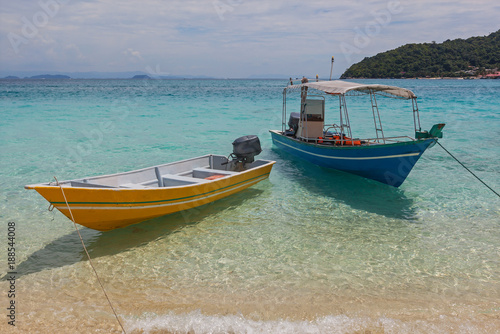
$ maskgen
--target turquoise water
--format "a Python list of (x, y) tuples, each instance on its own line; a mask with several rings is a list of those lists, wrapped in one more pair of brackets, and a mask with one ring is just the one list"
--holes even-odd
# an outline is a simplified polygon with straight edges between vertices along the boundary
[[(72, 223), (60, 213), (47, 211), (48, 203), (35, 192), (22, 189), (27, 184), (119, 172), (211, 153), (229, 155), (234, 138), (249, 134), (258, 134), (264, 150), (259, 157), (277, 161), (269, 179), (238, 194), (205, 206), (103, 234), (83, 227), (81, 232), (108, 294), (128, 333), (358, 333), (364, 331), (394, 333), (489, 333), (500, 330), (500, 199), (475, 179), (436, 145), (424, 154), (399, 190), (351, 175), (330, 171), (305, 163), (273, 148), (268, 130), (281, 128), (282, 89), (287, 81), (271, 80), (0, 80), (0, 203), (1, 237), (7, 247), (7, 222), (16, 222), (16, 275), (17, 331), (49, 333), (56, 328), (67, 332), (96, 333), (119, 332), (119, 327), (92, 272)], [(500, 192), (500, 111), (499, 106), (500, 80), (365, 80), (411, 88), (419, 97), (422, 125), (426, 129), (439, 122), (447, 123), (441, 143), (495, 190)], [(383, 124), (387, 135), (412, 134), (412, 114), (409, 102), (379, 98)], [(348, 103), (354, 137), (374, 136), (369, 106), (364, 99), (349, 98)], [(336, 122), (337, 100), (328, 103), (328, 122)], [(0, 281), (3, 297), (9, 289), (8, 282)], [(0, 322), (0, 331), (11, 330), (5, 319)], [(2, 276), (9, 270), (3, 259)]]

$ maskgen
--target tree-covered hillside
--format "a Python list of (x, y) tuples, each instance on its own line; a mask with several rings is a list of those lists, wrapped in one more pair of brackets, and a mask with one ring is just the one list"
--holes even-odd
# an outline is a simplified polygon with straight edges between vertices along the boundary
[(374, 56), (365, 58), (345, 71), (341, 78), (374, 78), (451, 77), (485, 74), (487, 69), (500, 68), (500, 30), (487, 36), (464, 39), (448, 40), (442, 43), (407, 44), (396, 49), (381, 53)]

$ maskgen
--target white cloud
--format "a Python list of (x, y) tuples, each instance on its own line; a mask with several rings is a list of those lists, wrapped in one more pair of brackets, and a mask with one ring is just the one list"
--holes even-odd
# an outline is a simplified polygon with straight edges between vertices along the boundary
[(139, 51), (136, 51), (131, 48), (128, 48), (128, 49), (122, 52), (129, 60), (134, 61), (142, 60), (142, 57)]
[[(98, 0), (89, 1), (61, 0), (41, 0), (45, 7), (38, 2), (14, 1), (5, 3), (0, 14), (0, 60), (2, 68), (23, 69), (39, 66), (41, 70), (66, 71), (114, 71), (143, 70), (160, 67), (162, 71), (174, 74), (193, 74), (242, 77), (256, 73), (315, 74), (328, 75), (330, 55), (336, 55), (335, 72), (338, 76), (352, 63), (368, 56), (409, 43), (426, 42), (485, 35), (498, 29), (496, 14), (500, 9), (495, 0), (479, 0), (472, 2), (461, 0), (402, 2), (390, 0), (340, 2), (323, 0), (319, 1), (209, 0), (173, 0), (168, 2), (159, 0), (126, 1)], [(17, 45), (17, 53), (8, 37), (10, 33), (25, 39)], [(34, 37), (26, 37), (25, 31), (30, 23), (37, 29)], [(355, 51), (345, 52), (346, 44), (354, 47)], [(395, 5), (399, 10), (389, 11)]]

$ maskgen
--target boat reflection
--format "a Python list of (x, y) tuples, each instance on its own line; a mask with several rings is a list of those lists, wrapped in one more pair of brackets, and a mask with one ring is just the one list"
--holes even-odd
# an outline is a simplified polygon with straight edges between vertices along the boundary
[[(127, 227), (106, 232), (101, 232), (87, 228), (79, 227), (83, 240), (92, 259), (124, 252), (136, 248), (142, 247), (155, 240), (166, 237), (170, 234), (179, 231), (188, 226), (200, 223), (207, 217), (224, 211), (233, 210), (247, 201), (259, 196), (264, 190), (249, 188), (232, 196), (192, 209), (157, 218)], [(83, 261), (88, 261), (82, 246), (76, 230), (51, 242), (41, 249), (36, 251), (25, 260), (17, 266), (17, 278), (30, 274), (74, 264)], [(5, 275), (1, 280), (5, 280), (9, 276)]]
[(319, 195), (332, 198), (345, 204), (356, 210), (360, 210), (384, 216), (388, 218), (392, 218), (410, 220), (416, 220), (416, 215), (413, 200), (407, 197), (402, 189), (391, 187), (376, 181), (371, 180), (348, 173), (320, 167), (296, 157), (281, 150), (273, 148), (272, 152), (278, 162), (275, 168), (275, 173), (285, 174), (285, 179), (292, 179), (297, 182), (304, 188)]

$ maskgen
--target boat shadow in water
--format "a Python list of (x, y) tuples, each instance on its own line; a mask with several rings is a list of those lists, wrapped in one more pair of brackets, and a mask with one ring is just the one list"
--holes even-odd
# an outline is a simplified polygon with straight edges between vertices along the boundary
[(403, 190), (386, 185), (379, 182), (348, 173), (331, 169), (324, 168), (308, 162), (273, 147), (273, 158), (278, 161), (276, 170), (285, 174), (285, 178), (290, 178), (299, 183), (303, 188), (322, 196), (328, 197), (341, 202), (356, 210), (360, 210), (384, 216), (388, 218), (402, 219), (411, 221), (416, 220), (416, 212), (413, 204), (413, 199), (407, 198)]
[[(202, 206), (153, 219), (123, 228), (105, 232), (101, 232), (79, 226), (80, 233), (91, 258), (93, 259), (104, 256), (113, 255), (144, 246), (150, 242), (167, 236), (172, 233), (177, 232), (186, 226), (195, 225), (208, 216), (238, 207), (246, 201), (260, 195), (264, 190), (249, 188), (239, 193)], [(41, 249), (36, 251), (16, 267), (16, 278), (34, 273), (74, 264), (83, 261), (87, 261), (87, 257), (82, 247), (78, 233), (74, 231), (51, 242)], [(5, 275), (1, 280), (7, 280), (9, 276)], [(68, 224), (72, 223), (68, 219)]]

